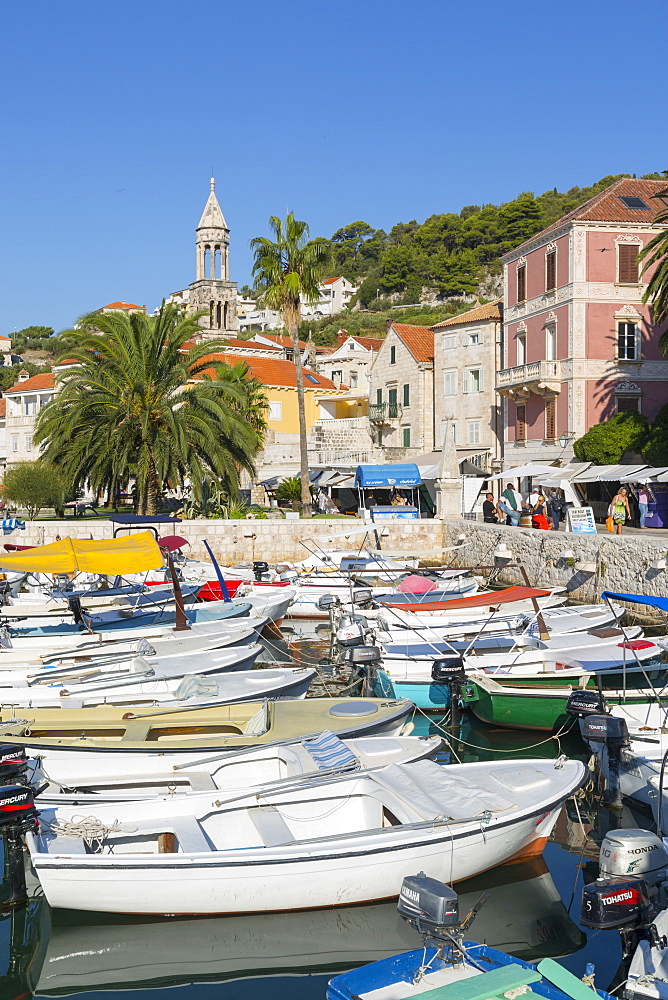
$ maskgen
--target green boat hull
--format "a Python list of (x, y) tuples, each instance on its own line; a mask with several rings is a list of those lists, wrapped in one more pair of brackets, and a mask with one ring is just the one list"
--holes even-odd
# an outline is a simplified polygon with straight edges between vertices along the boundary
[[(574, 718), (566, 713), (566, 707), (570, 694), (579, 688), (562, 686), (558, 688), (515, 688), (505, 683), (500, 690), (491, 690), (470, 678), (463, 687), (463, 699), (467, 707), (480, 720), (491, 725), (507, 728), (532, 730), (552, 733), (570, 728)], [(623, 691), (613, 690), (606, 692), (606, 703), (613, 704), (624, 702), (628, 704), (646, 703), (650, 695), (635, 691), (624, 695)]]

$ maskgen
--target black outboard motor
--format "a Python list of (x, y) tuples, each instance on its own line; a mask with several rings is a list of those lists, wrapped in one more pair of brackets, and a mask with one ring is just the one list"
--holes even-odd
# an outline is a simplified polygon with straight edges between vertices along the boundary
[(372, 689), (374, 671), (377, 664), (381, 662), (382, 656), (380, 648), (372, 645), (359, 645), (350, 647), (346, 651), (346, 661), (355, 667), (352, 677), (355, 680), (364, 679), (362, 691), (365, 696), (369, 694)]
[(255, 580), (258, 581), (262, 580), (264, 574), (269, 574), (269, 564), (265, 561), (253, 561), (253, 571)]
[(75, 624), (81, 625), (86, 627), (86, 623), (84, 619), (82, 606), (80, 598), (77, 596), (69, 596), (67, 599), (69, 609), (73, 616)]
[(367, 587), (356, 587), (353, 592), (352, 603), (356, 606), (363, 608), (368, 608), (372, 606), (373, 602), (373, 593), (371, 589)]
[(6, 744), (0, 743), (0, 786), (18, 782), (24, 782), (28, 765), (28, 760), (24, 748), (10, 744)]
[(608, 784), (605, 804), (610, 808), (618, 810), (622, 809), (621, 793), (619, 781), (619, 773), (622, 747), (629, 742), (628, 730), (624, 719), (610, 715), (593, 714), (584, 718), (581, 727), (581, 733), (584, 741), (593, 744), (599, 744), (605, 747), (607, 753), (608, 771)]
[(403, 880), (397, 905), (399, 915), (418, 930), (425, 942), (432, 940), (438, 945), (439, 957), (443, 958), (443, 945), (449, 943), (453, 948), (453, 961), (461, 960), (464, 933), (470, 926), (477, 914), (489, 897), (489, 893), (484, 893), (462, 922), (460, 919), (457, 893), (448, 885), (427, 876), (423, 871), (415, 876), (408, 876)]
[(598, 715), (605, 714), (605, 700), (602, 693), (594, 689), (579, 689), (572, 692), (568, 699), (565, 710), (567, 715), (581, 719), (583, 719), (591, 715)]
[(5, 843), (5, 878), (9, 878), (10, 896), (4, 905), (9, 906), (22, 905), (27, 899), (23, 846), (23, 835), (28, 830), (37, 828), (37, 811), (34, 804), (33, 790), (30, 786), (22, 784), (14, 784), (0, 787), (0, 831)]
[(431, 676), (433, 684), (448, 685), (450, 696), (450, 711), (451, 723), (453, 727), (459, 726), (460, 720), (460, 701), (462, 686), (466, 677), (464, 662), (461, 656), (454, 655), (435, 660), (432, 665)]

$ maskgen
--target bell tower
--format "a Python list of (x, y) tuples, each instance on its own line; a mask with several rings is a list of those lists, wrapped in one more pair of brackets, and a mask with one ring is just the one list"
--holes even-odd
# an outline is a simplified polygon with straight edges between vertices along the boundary
[(229, 230), (215, 192), (215, 179), (211, 178), (209, 195), (196, 231), (196, 280), (190, 285), (189, 312), (204, 312), (199, 321), (204, 335), (219, 337), (225, 333), (237, 331), (237, 283), (229, 281)]

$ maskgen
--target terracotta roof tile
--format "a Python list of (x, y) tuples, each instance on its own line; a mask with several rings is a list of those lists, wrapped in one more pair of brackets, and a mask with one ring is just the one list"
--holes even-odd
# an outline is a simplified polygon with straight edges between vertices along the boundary
[(428, 326), (392, 323), (390, 329), (394, 330), (418, 362), (433, 362), (434, 356), (434, 335), (432, 329)]
[(277, 346), (266, 344), (262, 344), (256, 341), (246, 340), (233, 339), (229, 340), (226, 340), (226, 346), (231, 348), (249, 350), (249, 351), (256, 350), (278, 351), (281, 349)]
[[(296, 367), (293, 362), (285, 359), (271, 358), (250, 355), (245, 356), (217, 353), (211, 356), (211, 360), (219, 360), (231, 365), (242, 363), (246, 365), (250, 374), (257, 378), (263, 385), (278, 387), (296, 387)], [(304, 369), (304, 386), (306, 390), (337, 390), (338, 388), (332, 381), (308, 369)]]
[[(272, 341), (283, 348), (291, 349), (293, 345), (292, 337), (287, 336), (272, 335), (264, 332), (259, 335)], [(307, 346), (306, 342), (299, 340), (299, 345), (301, 349), (305, 349)]]
[(0, 399), (0, 418), (4, 418), (6, 415), (6, 401), (4, 398)]
[(379, 350), (383, 342), (383, 338), (366, 337), (362, 336), (350, 335), (346, 330), (340, 330), (337, 334), (337, 348), (344, 344), (347, 340), (351, 338), (362, 346), (370, 350), (375, 351)]
[(458, 326), (465, 323), (480, 322), (488, 320), (501, 320), (503, 315), (502, 298), (498, 298), (492, 302), (478, 306), (468, 311), (447, 319), (434, 325), (431, 330), (439, 330), (444, 328)]
[(341, 276), (336, 276), (338, 277), (333, 277), (325, 280), (321, 282), (321, 284), (326, 285), (331, 284), (339, 280), (341, 280)]
[(4, 395), (16, 392), (26, 391), (32, 391), (42, 389), (51, 389), (55, 388), (55, 377), (53, 372), (37, 374), (4, 390)]
[(117, 301), (107, 305), (101, 308), (106, 309), (126, 309), (145, 310), (145, 305), (139, 305), (130, 303), (126, 303), (122, 301)]
[[(638, 223), (651, 224), (657, 211), (662, 207), (651, 199), (666, 192), (667, 185), (665, 180), (651, 180), (631, 178), (621, 178), (587, 201), (514, 249), (511, 253), (515, 253), (527, 244), (560, 227), (568, 222), (583, 221), (619, 222), (626, 224)], [(630, 208), (620, 199), (624, 197), (639, 197), (650, 207), (650, 211), (644, 209)]]

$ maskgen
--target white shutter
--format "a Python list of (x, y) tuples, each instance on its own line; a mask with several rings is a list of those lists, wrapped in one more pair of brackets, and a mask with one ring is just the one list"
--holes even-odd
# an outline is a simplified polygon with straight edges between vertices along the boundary
[(462, 389), (463, 393), (469, 393), (469, 372), (464, 370), (463, 376), (463, 380)]
[(483, 392), (484, 386), (484, 373), (483, 368), (479, 369), (479, 391)]

